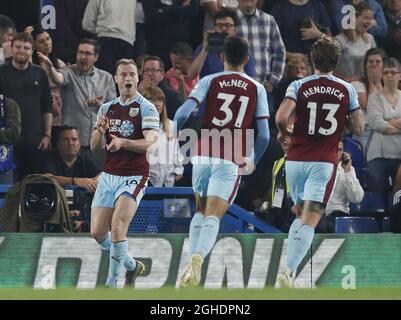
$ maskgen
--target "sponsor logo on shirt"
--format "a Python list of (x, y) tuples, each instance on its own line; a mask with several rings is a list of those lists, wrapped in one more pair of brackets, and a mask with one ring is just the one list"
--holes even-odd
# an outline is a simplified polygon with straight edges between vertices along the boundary
[(159, 125), (159, 117), (153, 116), (146, 116), (148, 117), (144, 117), (143, 121), (143, 125), (146, 126), (153, 126), (158, 127)]
[(131, 121), (127, 120), (126, 120), (124, 121), (123, 121), (119, 129), (120, 134), (125, 137), (127, 137), (131, 136), (134, 131), (134, 126)]

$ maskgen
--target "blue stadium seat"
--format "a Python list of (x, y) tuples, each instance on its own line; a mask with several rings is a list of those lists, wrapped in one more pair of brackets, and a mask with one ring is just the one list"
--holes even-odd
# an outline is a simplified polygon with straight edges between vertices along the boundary
[(355, 170), (357, 177), (362, 184), (365, 179), (365, 172), (366, 164), (362, 145), (359, 141), (355, 140), (349, 136), (345, 136), (344, 139), (344, 151), (350, 153), (351, 155), (352, 160), (352, 164), (355, 169)]
[(387, 216), (383, 218), (382, 223), (382, 232), (391, 232), (391, 218), (388, 216)]
[(335, 233), (378, 233), (379, 229), (378, 225), (376, 221), (373, 217), (337, 217), (335, 221)]
[(372, 213), (384, 212), (385, 211), (385, 207), (383, 201), (383, 199), (380, 194), (373, 192), (365, 192), (364, 197), (360, 203), (358, 204), (350, 204), (350, 212), (353, 213), (357, 212)]

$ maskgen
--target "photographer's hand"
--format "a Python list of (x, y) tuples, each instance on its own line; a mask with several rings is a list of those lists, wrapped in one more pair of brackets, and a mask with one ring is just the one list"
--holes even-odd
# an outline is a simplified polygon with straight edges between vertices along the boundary
[(208, 54), (207, 49), (207, 40), (211, 32), (212, 33), (214, 32), (212, 31), (207, 31), (204, 35), (202, 47), (202, 49), (193, 61), (188, 71), (187, 75), (186, 75), (188, 79), (192, 80), (196, 78), (200, 73), (200, 72), (203, 67)]
[(211, 34), (215, 32), (213, 30), (209, 30), (205, 32), (204, 35), (203, 40), (203, 44), (202, 42), (203, 46), (202, 51), (205, 50), (203, 51), (207, 52), (208, 43), (208, 39), (210, 35)]

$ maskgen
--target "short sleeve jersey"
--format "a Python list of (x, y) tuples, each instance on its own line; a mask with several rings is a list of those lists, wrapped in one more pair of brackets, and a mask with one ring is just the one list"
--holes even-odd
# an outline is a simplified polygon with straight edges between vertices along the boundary
[(190, 94), (189, 98), (201, 103), (205, 100), (206, 104), (205, 112), (202, 125), (201, 135), (198, 145), (198, 155), (224, 159), (239, 164), (243, 163), (243, 158), (251, 153), (246, 148), (251, 143), (250, 138), (253, 137), (253, 130), (255, 126), (255, 120), (269, 117), (267, 98), (265, 88), (259, 83), (244, 73), (225, 71), (206, 76), (201, 79)]
[[(109, 127), (106, 133), (106, 144), (111, 142), (110, 134), (114, 135), (120, 138), (133, 140), (144, 139), (143, 131), (151, 129), (159, 130), (159, 115), (154, 105), (141, 95), (137, 95), (134, 100), (129, 101), (124, 105), (119, 97), (103, 105), (99, 110), (97, 118), (103, 115), (108, 119)], [(107, 151), (105, 165), (103, 171), (107, 173), (120, 176), (149, 175), (149, 164), (146, 157), (146, 153), (139, 153), (124, 149), (113, 152)]]
[(321, 76), (314, 75), (292, 82), (289, 86), (286, 93), (286, 98), (293, 99), (296, 103), (293, 134), (290, 148), (287, 159), (295, 161), (306, 161), (329, 162), (337, 165), (337, 147), (345, 126), (347, 114), (359, 108), (359, 105), (356, 92), (352, 85), (342, 80), (331, 75), (323, 75)]

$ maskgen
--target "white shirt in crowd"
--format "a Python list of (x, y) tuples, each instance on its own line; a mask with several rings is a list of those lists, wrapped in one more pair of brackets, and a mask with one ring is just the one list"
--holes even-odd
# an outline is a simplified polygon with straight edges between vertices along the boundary
[[(149, 179), (153, 186), (158, 187), (170, 187), (174, 186), (175, 178), (178, 175), (182, 175), (184, 170), (182, 163), (184, 158), (180, 152), (178, 140), (174, 138), (168, 139), (163, 129), (161, 121), (160, 123), (160, 129), (157, 144), (149, 153)], [(173, 123), (170, 119), (170, 128), (173, 128)]]
[(326, 207), (325, 214), (328, 215), (335, 211), (341, 211), (349, 214), (349, 202), (356, 203), (361, 202), (364, 196), (364, 191), (359, 181), (356, 176), (355, 170), (352, 166), (350, 172), (345, 172), (343, 168), (339, 162), (337, 169), (337, 173), (335, 185), (333, 192)]
[(136, 0), (120, 0), (116, 1), (102, 0), (89, 0), (88, 4), (85, 11), (82, 23), (83, 29), (100, 37), (108, 37), (120, 39), (133, 45), (135, 41), (135, 35), (136, 27), (135, 22)]

